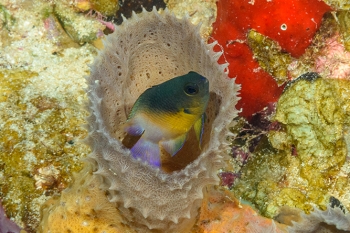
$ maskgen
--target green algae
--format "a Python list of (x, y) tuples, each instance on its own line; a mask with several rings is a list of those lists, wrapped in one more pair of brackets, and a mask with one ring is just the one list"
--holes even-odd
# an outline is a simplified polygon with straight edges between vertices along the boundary
[(278, 43), (267, 37), (251, 29), (248, 34), (248, 45), (252, 50), (254, 57), (258, 62), (261, 68), (262, 68), (271, 75), (275, 78), (276, 82), (280, 85), (284, 83), (287, 79), (288, 71), (288, 66), (292, 60), (291, 56), (287, 53), (281, 51), (281, 48)]
[(16, 21), (15, 19), (10, 13), (4, 5), (0, 4), (0, 46), (4, 48), (5, 46), (9, 45), (9, 44), (11, 40), (10, 33), (12, 26), (14, 26)]
[(340, 33), (342, 37), (344, 45), (346, 50), (350, 52), (350, 12), (349, 10), (347, 11), (341, 11), (337, 12), (336, 16), (337, 16), (340, 28)]
[[(19, 70), (14, 71), (2, 70), (0, 74), (0, 90), (2, 94), (0, 98), (1, 121), (0, 140), (0, 195), (9, 217), (13, 217), (18, 222), (22, 222), (24, 227), (30, 232), (35, 232), (40, 216), (40, 207), (43, 202), (52, 195), (57, 194), (71, 182), (73, 172), (79, 171), (82, 167), (80, 159), (90, 151), (86, 146), (79, 142), (79, 139), (85, 137), (87, 133), (80, 125), (84, 123), (84, 119), (77, 117), (74, 99), (62, 105), (59, 100), (51, 97), (39, 96), (26, 100), (24, 90), (38, 74), (34, 72)], [(41, 173), (41, 169), (51, 165), (59, 171), (59, 175)], [(45, 182), (51, 182), (48, 186)]]
[(269, 132), (268, 139), (261, 143), (242, 171), (241, 179), (235, 183), (234, 190), (235, 195), (252, 202), (263, 215), (269, 217), (274, 217), (278, 212), (279, 207), (286, 205), (299, 208), (308, 214), (313, 208), (311, 204), (315, 204), (323, 210), (328, 205), (330, 194), (335, 192), (339, 196), (345, 195), (349, 188), (349, 178), (341, 175), (341, 170), (346, 160), (347, 147), (344, 138), (344, 133), (350, 122), (350, 82), (345, 80), (335, 80), (318, 78), (311, 81), (303, 79), (298, 80), (288, 87), (278, 102), (275, 120), (283, 124), (282, 130)]
[(8, 30), (9, 30), (9, 26), (13, 25), (15, 23), (15, 19), (14, 18), (9, 12), (4, 5), (0, 4), (0, 20), (1, 24), (0, 31), (3, 27), (4, 28)]

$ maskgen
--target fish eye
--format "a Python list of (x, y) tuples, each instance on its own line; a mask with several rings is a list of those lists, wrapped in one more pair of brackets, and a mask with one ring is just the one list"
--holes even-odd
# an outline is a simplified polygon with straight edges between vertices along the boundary
[(199, 92), (199, 88), (197, 84), (193, 83), (187, 83), (184, 87), (184, 92), (189, 95), (195, 95)]

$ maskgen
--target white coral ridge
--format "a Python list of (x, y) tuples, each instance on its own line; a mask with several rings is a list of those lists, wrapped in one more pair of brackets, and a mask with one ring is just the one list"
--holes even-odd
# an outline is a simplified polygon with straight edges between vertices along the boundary
[(344, 214), (342, 209), (338, 207), (331, 208), (333, 207), (328, 206), (327, 210), (323, 211), (314, 206), (314, 210), (309, 214), (301, 213), (301, 220), (297, 222), (293, 222), (293, 226), (288, 227), (288, 233), (317, 233), (338, 232), (336, 233), (345, 232), (350, 232), (350, 214)]
[[(226, 135), (230, 133), (227, 126), (237, 114), (235, 106), (239, 98), (237, 96), (239, 86), (227, 76), (227, 64), (220, 65), (216, 62), (222, 53), (217, 53), (212, 50), (216, 43), (208, 44), (204, 43), (199, 34), (199, 26), (192, 25), (187, 18), (179, 19), (166, 10), (159, 14), (154, 8), (152, 12), (144, 11), (138, 15), (134, 13), (130, 19), (124, 19), (122, 26), (117, 26), (115, 31), (104, 40), (104, 48), (99, 54), (91, 67), (91, 74), (88, 80), (89, 109), (91, 113), (88, 119), (89, 129), (88, 142), (91, 146), (93, 151), (89, 156), (97, 167), (95, 173), (103, 177), (110, 196), (110, 202), (118, 202), (118, 207), (130, 224), (141, 232), (183, 232), (194, 223), (203, 195), (203, 188), (209, 184), (218, 184), (218, 178), (216, 173), (223, 160), (223, 156), (227, 150)], [(142, 92), (153, 85), (158, 84), (177, 76), (186, 74), (190, 71), (195, 71), (206, 77), (210, 83), (210, 99), (206, 113), (207, 117), (201, 151), (196, 150), (185, 153), (198, 153), (198, 158), (181, 170), (167, 173), (132, 158), (129, 150), (122, 145), (121, 140), (124, 136), (122, 128), (133, 104)]]

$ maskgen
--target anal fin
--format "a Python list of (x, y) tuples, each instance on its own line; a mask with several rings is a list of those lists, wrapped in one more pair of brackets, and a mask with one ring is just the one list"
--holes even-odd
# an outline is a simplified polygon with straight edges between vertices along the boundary
[(141, 137), (134, 146), (130, 149), (132, 156), (136, 159), (142, 159), (140, 160), (146, 162), (149, 164), (154, 167), (159, 167), (161, 166), (160, 153), (159, 145), (150, 141), (146, 140)]

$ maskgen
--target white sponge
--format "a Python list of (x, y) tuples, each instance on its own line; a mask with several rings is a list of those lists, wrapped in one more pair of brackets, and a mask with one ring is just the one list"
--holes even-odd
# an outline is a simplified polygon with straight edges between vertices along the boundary
[[(124, 21), (121, 26), (116, 26), (115, 32), (108, 36), (104, 42), (104, 49), (97, 57), (91, 68), (91, 74), (88, 80), (89, 109), (92, 114), (88, 117), (89, 127), (89, 135), (87, 140), (93, 151), (89, 156), (97, 167), (95, 173), (103, 177), (111, 200), (116, 203), (128, 222), (141, 232), (182, 232), (194, 223), (203, 195), (203, 188), (209, 184), (218, 184), (217, 170), (227, 149), (226, 137), (229, 131), (227, 127), (237, 113), (235, 106), (238, 100), (237, 93), (240, 87), (227, 77), (227, 64), (219, 65), (216, 61), (222, 53), (215, 53), (212, 49), (215, 43), (208, 45), (202, 40), (199, 34), (199, 27), (191, 24), (187, 18), (178, 19), (166, 10), (159, 14), (154, 8), (152, 12), (144, 11), (138, 15), (133, 14), (132, 18)], [(187, 146), (184, 152), (190, 156), (195, 155), (195, 159), (182, 169), (168, 173), (153, 168), (148, 165), (135, 160), (130, 154), (129, 150), (122, 145), (121, 141), (125, 135), (122, 128), (133, 105), (137, 98), (148, 88), (177, 76), (186, 74), (190, 71), (194, 71), (206, 77), (210, 83), (210, 99), (206, 113), (207, 117), (203, 134), (202, 149), (198, 149), (198, 143), (193, 143), (196, 147)]]

